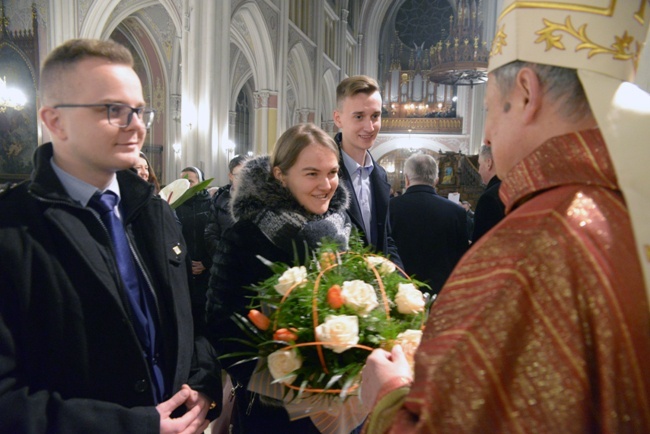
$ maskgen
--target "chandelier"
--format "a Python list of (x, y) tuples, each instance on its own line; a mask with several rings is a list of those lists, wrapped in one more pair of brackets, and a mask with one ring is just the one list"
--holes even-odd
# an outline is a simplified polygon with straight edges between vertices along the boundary
[(7, 109), (22, 110), (27, 102), (27, 99), (23, 92), (15, 88), (7, 87), (6, 81), (6, 77), (2, 77), (4, 78), (0, 78), (0, 113), (6, 112)]
[[(386, 131), (404, 132), (456, 134), (462, 132), (462, 119), (457, 113), (458, 87), (479, 85), (486, 82), (489, 52), (487, 43), (483, 37), (483, 7), (482, 0), (455, 0), (455, 9), (449, 0), (435, 0), (431, 3), (421, 0), (410, 0), (408, 13), (403, 14), (407, 19), (396, 18), (395, 34), (390, 45), (390, 65), (382, 78), (383, 118), (382, 129)], [(418, 7), (425, 8), (420, 15), (416, 15)]]
[(481, 0), (456, 0), (456, 16), (449, 16), (449, 31), (447, 37), (438, 41), (429, 48), (429, 69), (428, 73), (431, 81), (451, 85), (471, 85), (485, 83), (487, 79), (487, 69), (489, 53), (487, 42), (482, 37), (483, 30), (482, 19), (482, 9)]

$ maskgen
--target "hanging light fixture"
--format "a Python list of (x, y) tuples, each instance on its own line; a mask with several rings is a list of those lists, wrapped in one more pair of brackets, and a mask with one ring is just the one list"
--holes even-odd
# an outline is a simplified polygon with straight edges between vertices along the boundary
[[(391, 57), (390, 73), (397, 71), (403, 76), (399, 83), (409, 82), (408, 87), (420, 87), (420, 82), (415, 80), (419, 74), (423, 83), (427, 81), (452, 86), (481, 84), (486, 82), (489, 51), (487, 42), (483, 36), (483, 0), (436, 0), (427, 12), (439, 14), (428, 21), (420, 22), (412, 28), (401, 22), (399, 29), (407, 34), (402, 36), (396, 27), (395, 40), (390, 49)], [(423, 0), (412, 0), (409, 6), (424, 5)], [(413, 41), (421, 34), (423, 40)], [(455, 3), (455, 9), (448, 6), (451, 2)], [(444, 13), (449, 13), (446, 19), (441, 18)], [(397, 82), (397, 77), (391, 77), (391, 80)], [(403, 98), (403, 90), (399, 95)], [(435, 33), (437, 39), (432, 39)], [(411, 43), (414, 48), (410, 48)]]
[(481, 0), (456, 0), (456, 14), (449, 17), (449, 29), (447, 37), (432, 45), (430, 51), (430, 67), (429, 76), (432, 81), (449, 85), (468, 85), (481, 84), (487, 81), (487, 68), (489, 52), (486, 41), (482, 37), (483, 29)]
[(489, 51), (487, 42), (484, 37), (483, 18), (484, 0), (405, 0), (395, 14), (395, 32), (389, 51), (390, 65), (382, 81), (384, 85), (384, 100), (389, 104), (395, 104), (396, 108), (388, 112), (382, 125), (383, 131), (404, 131), (404, 123), (388, 119), (422, 118), (412, 125), (415, 132), (458, 133), (462, 131), (462, 118), (457, 116), (456, 100), (459, 87), (480, 85), (486, 83)]
[(0, 78), (0, 112), (6, 112), (7, 109), (22, 110), (27, 102), (27, 99), (23, 92), (17, 88), (7, 87), (6, 81), (6, 77)]

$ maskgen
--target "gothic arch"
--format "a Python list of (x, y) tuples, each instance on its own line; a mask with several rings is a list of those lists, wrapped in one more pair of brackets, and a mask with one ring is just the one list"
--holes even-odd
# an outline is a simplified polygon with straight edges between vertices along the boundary
[(332, 70), (328, 69), (323, 75), (321, 94), (322, 108), (322, 121), (332, 121), (333, 117), (333, 113), (336, 103), (336, 88), (338, 83)]
[[(381, 30), (387, 12), (394, 0), (377, 0), (370, 2), (364, 2), (360, 20), (366, 27), (362, 28), (360, 33), (365, 34), (363, 39), (365, 47), (362, 51), (363, 58), (359, 65), (364, 65), (360, 73), (376, 76), (379, 71), (378, 59)], [(405, 0), (398, 0), (401, 4)]]
[(272, 90), (276, 89), (276, 71), (274, 56), (275, 51), (271, 43), (271, 36), (265, 20), (257, 4), (251, 3), (246, 3), (238, 9), (233, 15), (230, 28), (231, 40), (243, 53), (252, 69), (256, 89), (261, 90)]
[(173, 0), (139, 0), (130, 4), (112, 18), (111, 15), (120, 3), (120, 0), (103, 0), (101, 1), (94, 1), (85, 17), (79, 33), (79, 37), (86, 38), (107, 38), (124, 19), (138, 11), (150, 6), (162, 5), (170, 16), (174, 24), (177, 34), (180, 34), (181, 24), (181, 19), (174, 5)]
[(101, 36), (102, 39), (108, 38), (118, 25), (124, 21), (125, 19), (139, 11), (148, 7), (162, 5), (173, 22), (176, 34), (180, 34), (180, 18), (177, 12), (169, 0), (142, 0), (137, 2), (132, 3), (116, 14), (107, 18)]
[(314, 109), (313, 71), (311, 69), (309, 59), (303, 44), (299, 42), (292, 47), (289, 53), (289, 63), (288, 74), (292, 82), (294, 89), (294, 93), (296, 97), (296, 107), (300, 109)]
[[(253, 71), (247, 58), (244, 53), (240, 50), (238, 46), (231, 44), (231, 58), (230, 82), (232, 91), (230, 97), (230, 102), (229, 107), (235, 107), (238, 96), (246, 83), (253, 77)], [(237, 50), (233, 50), (233, 46), (237, 48)]]

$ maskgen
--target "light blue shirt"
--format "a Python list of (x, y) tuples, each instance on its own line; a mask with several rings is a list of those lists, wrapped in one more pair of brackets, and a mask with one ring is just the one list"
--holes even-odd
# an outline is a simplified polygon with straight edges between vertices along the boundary
[(343, 162), (351, 178), (351, 182), (353, 186), (355, 195), (360, 207), (364, 225), (364, 232), (369, 243), (372, 243), (371, 237), (372, 211), (372, 199), (370, 179), (370, 174), (375, 168), (371, 157), (366, 153), (363, 166), (359, 164), (342, 149)]
[[(121, 199), (119, 185), (116, 176), (114, 175), (108, 187), (103, 191), (99, 190), (98, 188), (75, 177), (66, 172), (55, 163), (52, 157), (50, 161), (51, 166), (67, 193), (71, 198), (86, 208), (92, 196), (97, 193), (102, 193), (109, 190), (115, 193), (118, 198), (118, 205)], [(119, 211), (119, 206), (116, 206), (115, 213), (121, 220), (121, 215)]]

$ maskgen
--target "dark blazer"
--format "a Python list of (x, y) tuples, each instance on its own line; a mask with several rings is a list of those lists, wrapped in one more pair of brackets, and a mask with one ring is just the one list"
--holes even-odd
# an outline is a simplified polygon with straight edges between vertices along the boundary
[[(390, 195), (390, 185), (387, 180), (387, 176), (385, 170), (375, 161), (373, 157), (369, 154), (373, 162), (374, 168), (370, 175), (370, 181), (373, 198), (373, 209), (374, 213), (373, 220), (376, 226), (377, 239), (374, 246), (378, 252), (382, 252), (386, 255), (399, 266), (402, 267), (402, 262), (396, 246), (391, 234), (391, 225), (388, 210)], [(341, 153), (340, 160), (340, 182), (342, 182), (350, 193), (350, 203), (347, 212), (353, 224), (362, 234), (364, 226), (361, 211), (350, 176), (343, 162), (343, 157)], [(342, 134), (338, 133), (335, 138), (341, 152), (341, 144)]]
[[(155, 406), (148, 363), (131, 322), (131, 314), (121, 284), (115, 277), (119, 272), (113, 256), (110, 238), (97, 213), (80, 205), (69, 197), (51, 167), (52, 146), (46, 143), (36, 150), (34, 178), (6, 191), (0, 198), (0, 373), (0, 431), (27, 433), (138, 433), (159, 431), (160, 418)], [(123, 218), (137, 258), (156, 298), (162, 351), (160, 356), (168, 397), (186, 383), (220, 403), (222, 395), (220, 373), (214, 350), (206, 339), (194, 339), (188, 290), (186, 248), (177, 222), (169, 205), (152, 193), (153, 187), (128, 170), (117, 173), (122, 199)]]
[(472, 242), (474, 243), (505, 217), (505, 207), (499, 196), (499, 189), (501, 181), (496, 175), (491, 178), (486, 187), (486, 189), (480, 197), (477, 204), (474, 216), (474, 230), (472, 236)]
[(449, 200), (438, 195), (433, 187), (426, 185), (415, 185), (408, 188), (404, 194), (390, 200), (390, 217), (392, 224), (392, 234), (407, 273), (431, 286), (433, 293), (438, 293), (449, 276), (458, 261), (468, 248), (467, 221), (465, 209)]

